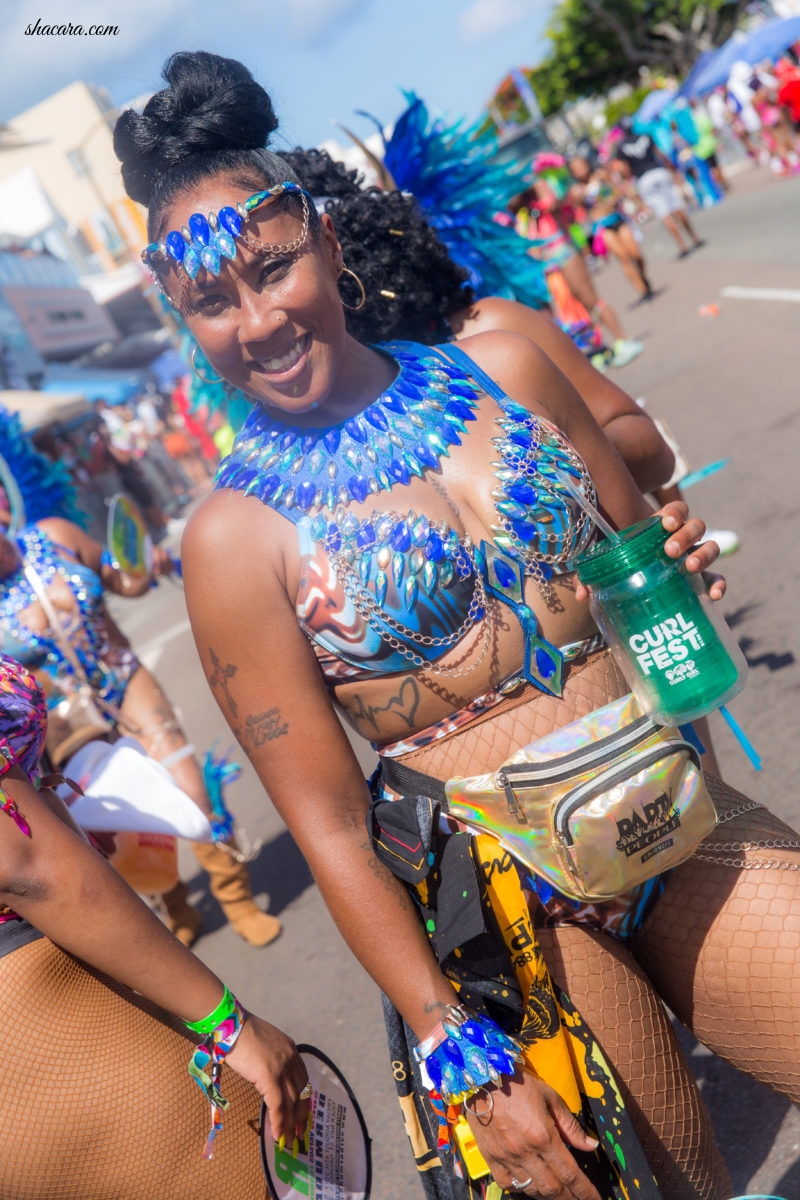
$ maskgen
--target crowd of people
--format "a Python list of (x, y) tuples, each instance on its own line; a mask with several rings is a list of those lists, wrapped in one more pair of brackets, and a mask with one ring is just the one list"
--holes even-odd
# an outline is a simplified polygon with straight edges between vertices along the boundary
[[(504, 841), (448, 813), (449, 784), (494, 776), (527, 745), (618, 704), (630, 687), (594, 622), (573, 565), (601, 536), (650, 519), (664, 554), (721, 600), (725, 581), (710, 572), (720, 550), (675, 490), (675, 454), (649, 415), (603, 373), (641, 352), (596, 288), (588, 258), (611, 253), (644, 303), (657, 296), (636, 230), (642, 211), (664, 222), (682, 257), (701, 245), (675, 174), (688, 163), (677, 122), (674, 159), (624, 122), (604, 161), (546, 155), (495, 218), (519, 233), (519, 260), (547, 277), (553, 313), (483, 290), (441, 237), (436, 216), (403, 190), (373, 190), (322, 152), (297, 150), (280, 158), (266, 147), (278, 123), (270, 97), (241, 63), (203, 52), (178, 52), (165, 64), (166, 87), (118, 119), (114, 141), (128, 195), (149, 212), (145, 265), (200, 349), (225, 400), (245, 398), (249, 414), (209, 485), (227, 431), (223, 412), (198, 419), (184, 386), (116, 408), (98, 401), (94, 431), (70, 465), (82, 496), (107, 471), (140, 506), (157, 542), (189, 499), (199, 499), (181, 544), (187, 605), (199, 656), (215, 701), (300, 848), (342, 935), (383, 994), (390, 1059), (423, 1190), (430, 1200), (497, 1200), (502, 1194), (568, 1200), (731, 1200), (731, 1184), (703, 1101), (664, 1008), (726, 1060), (797, 1101), (800, 1043), (788, 1018), (798, 971), (793, 920), (800, 862), (795, 833), (721, 779), (703, 721), (685, 733), (697, 784), (713, 799), (719, 823), (680, 864), (653, 861), (643, 880), (612, 895), (557, 888)], [(135, 579), (71, 518), (63, 488), (26, 439), (2, 466), (6, 497), (0, 555), (0, 977), (8, 1012), (25, 1014), (24, 1036), (12, 1039), (10, 1070), (25, 1083), (0, 1131), (0, 1192), (6, 1200), (225, 1196), (264, 1197), (256, 1119), (263, 1095), (272, 1137), (282, 1145), (306, 1137), (311, 1083), (290, 1036), (249, 1012), (188, 949), (200, 926), (181, 883), (165, 898), (171, 934), (119, 879), (55, 794), (70, 761), (48, 710), (88, 692), (114, 734), (133, 733), (207, 815), (214, 816), (205, 777), (161, 688), (110, 617), (104, 595), (140, 596), (175, 564), (156, 546), (149, 571)], [(232, 836), (196, 848), (227, 918), (249, 943), (267, 945), (281, 927), (256, 906)], [(227, 1093), (223, 1154), (199, 1164), (208, 1110), (178, 1085), (193, 1047), (180, 1022), (201, 1042), (189, 1069), (212, 1105), (211, 1157)], [(341, 719), (378, 750), (379, 769), (365, 782)], [(740, 923), (765, 936), (756, 953), (730, 952)], [(692, 156), (718, 172), (701, 119)], [(581, 331), (598, 320), (610, 334), (608, 354)]]

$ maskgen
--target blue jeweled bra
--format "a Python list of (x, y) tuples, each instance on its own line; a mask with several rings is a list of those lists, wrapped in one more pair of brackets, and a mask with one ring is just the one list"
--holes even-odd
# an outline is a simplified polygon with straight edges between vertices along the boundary
[[(524, 576), (530, 575), (545, 598), (551, 597), (549, 581), (587, 541), (592, 528), (559, 479), (559, 472), (569, 474), (593, 498), (593, 487), (581, 459), (556, 428), (509, 399), (454, 345), (439, 350), (410, 343), (395, 343), (377, 348), (397, 360), (398, 374), (389, 389), (358, 415), (338, 425), (314, 429), (287, 426), (258, 406), (251, 412), (228, 458), (220, 465), (215, 486), (254, 495), (297, 525), (328, 556), (350, 611), (337, 614), (350, 634), (351, 657), (337, 638), (338, 654), (364, 668), (367, 659), (385, 673), (415, 666), (450, 674), (465, 674), (482, 660), (488, 641), (467, 668), (437, 668), (436, 662), (485, 616), (487, 595), (512, 608), (525, 631), (525, 676), (548, 693), (560, 694), (563, 658), (559, 650), (537, 635), (535, 614), (524, 601)], [(350, 505), (438, 467), (451, 445), (459, 444), (484, 390), (500, 404), (498, 447), (495, 540), (474, 547), (469, 537), (417, 513), (376, 513), (363, 517), (347, 511)], [(380, 655), (356, 645), (358, 614), (371, 634), (367, 641), (383, 643)]]
[[(16, 540), (25, 563), (38, 574), (44, 587), (48, 589), (57, 573), (63, 577), (74, 597), (77, 611), (75, 623), (81, 629), (81, 637), (73, 640), (73, 648), (83, 670), (90, 681), (102, 694), (107, 684), (108, 671), (103, 663), (107, 634), (99, 609), (102, 604), (103, 588), (98, 576), (83, 564), (60, 558), (57, 547), (45, 533), (34, 526), (28, 526), (19, 533)], [(37, 602), (37, 595), (21, 567), (0, 582), (0, 625), (6, 635), (6, 649), (29, 662), (42, 666), (55, 677), (74, 675), (74, 668), (65, 656), (58, 639), (50, 630), (36, 632), (20, 620), (20, 615)]]

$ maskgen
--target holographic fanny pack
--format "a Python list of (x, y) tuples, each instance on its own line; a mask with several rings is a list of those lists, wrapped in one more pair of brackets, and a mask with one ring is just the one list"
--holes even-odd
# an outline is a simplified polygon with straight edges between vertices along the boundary
[(675, 727), (659, 726), (642, 714), (633, 696), (628, 695), (519, 750), (494, 773), (450, 781), (444, 786), (450, 813), (473, 830), (492, 833), (508, 851), (564, 894), (580, 900), (603, 900), (619, 895), (686, 860), (717, 823), (717, 812), (705, 786), (696, 748)]

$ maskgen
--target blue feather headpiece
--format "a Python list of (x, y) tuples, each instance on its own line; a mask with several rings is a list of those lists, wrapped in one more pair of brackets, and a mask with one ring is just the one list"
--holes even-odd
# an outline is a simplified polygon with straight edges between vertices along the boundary
[(0, 405), (0, 482), (5, 489), (12, 518), (11, 530), (15, 531), (27, 524), (31, 524), (48, 517), (61, 517), (85, 526), (85, 517), (78, 505), (76, 487), (65, 465), (53, 461), (36, 449), (30, 436), (24, 430), (19, 416)]
[(470, 282), (478, 298), (494, 295), (516, 300), (537, 309), (549, 304), (549, 292), (542, 265), (527, 253), (527, 243), (514, 229), (497, 223), (496, 215), (506, 209), (510, 197), (523, 189), (530, 166), (526, 161), (500, 165), (493, 159), (499, 145), (494, 137), (480, 137), (478, 125), (432, 119), (423, 101), (412, 93), (404, 93), (410, 103), (397, 122), (390, 137), (385, 140), (384, 164), (399, 190), (412, 193), (454, 261), (467, 270)]

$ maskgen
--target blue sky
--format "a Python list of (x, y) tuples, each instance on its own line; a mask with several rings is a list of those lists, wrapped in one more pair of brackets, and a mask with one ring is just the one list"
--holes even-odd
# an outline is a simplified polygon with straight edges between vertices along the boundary
[[(418, 91), (435, 110), (474, 118), (510, 66), (536, 64), (547, 50), (543, 35), (553, 0), (5, 0), (0, 45), (0, 123), (78, 78), (107, 87), (116, 105), (158, 87), (162, 61), (177, 49), (203, 49), (242, 59), (271, 94), (282, 125), (273, 144), (315, 144), (338, 133), (331, 123), (339, 119), (363, 136), (372, 130), (353, 110), (367, 109), (385, 123), (395, 118), (404, 106), (399, 87)], [(116, 36), (26, 36), (24, 30), (39, 18), (43, 24), (118, 25)]]

